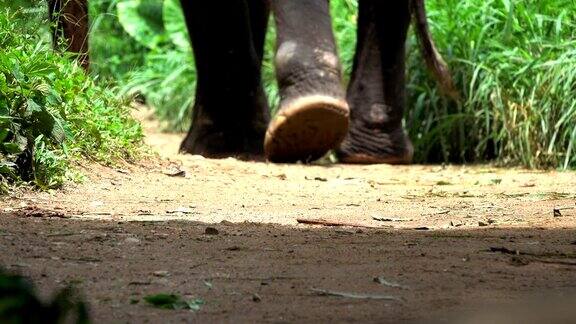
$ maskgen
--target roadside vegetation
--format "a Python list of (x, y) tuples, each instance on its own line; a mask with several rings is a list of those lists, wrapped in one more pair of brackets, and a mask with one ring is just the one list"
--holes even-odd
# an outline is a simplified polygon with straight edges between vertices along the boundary
[(90, 77), (67, 55), (59, 54), (51, 49), (50, 39), (37, 31), (38, 27), (28, 21), (27, 16), (38, 14), (32, 10), (3, 10), (0, 14), (0, 107), (0, 187), (2, 192), (8, 192), (11, 185), (29, 183), (41, 189), (59, 188), (67, 179), (78, 179), (79, 175), (72, 166), (84, 159), (112, 165), (121, 160), (132, 160), (139, 154), (142, 136), (140, 125), (130, 117), (128, 101), (118, 96), (115, 90), (100, 84)]
[(429, 77), (415, 48), (410, 51), (409, 69), (410, 109), (406, 121), (414, 142), (418, 161), (443, 161), (472, 162), (494, 160), (507, 165), (519, 165), (532, 168), (576, 168), (576, 0), (472, 0), (466, 1), (448, 0), (444, 1), (427, 1), (433, 36), (451, 69), (461, 96), (460, 103), (450, 102), (439, 95), (434, 83)]

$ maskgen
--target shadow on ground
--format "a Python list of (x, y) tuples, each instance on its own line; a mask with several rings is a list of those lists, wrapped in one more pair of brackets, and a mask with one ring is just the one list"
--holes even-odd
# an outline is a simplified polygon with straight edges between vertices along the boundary
[[(320, 322), (358, 321), (363, 322), (428, 322), (432, 319), (461, 322), (469, 314), (483, 314), (476, 322), (498, 322), (494, 317), (503, 313), (527, 317), (522, 323), (538, 322), (549, 313), (575, 319), (574, 307), (560, 308), (562, 303), (574, 306), (576, 287), (576, 232), (575, 228), (553, 229), (522, 228), (466, 229), (430, 231), (338, 228), (297, 228), (289, 226), (246, 223), (143, 222), (85, 221), (60, 218), (55, 215), (38, 213), (34, 215), (14, 212), (0, 215), (0, 266), (32, 278), (44, 297), (66, 285), (73, 284), (83, 291), (95, 322)], [(206, 302), (198, 312), (155, 309), (145, 304), (142, 297), (158, 293), (175, 293), (191, 298), (201, 298)], [(529, 302), (531, 313), (516, 306), (519, 302)]]

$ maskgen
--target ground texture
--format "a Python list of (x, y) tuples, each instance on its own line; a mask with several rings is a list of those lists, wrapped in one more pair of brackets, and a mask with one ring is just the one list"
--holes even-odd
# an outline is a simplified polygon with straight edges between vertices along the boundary
[[(146, 122), (147, 140), (161, 158), (119, 168), (85, 166), (89, 181), (50, 193), (21, 192), (0, 202), (0, 267), (31, 277), (44, 297), (71, 283), (80, 289), (89, 303), (94, 322), (326, 322), (349, 321), (376, 322), (410, 322), (448, 319), (457, 322), (474, 314), (489, 315), (512, 313), (527, 303), (533, 320), (550, 313), (560, 316), (576, 316), (572, 307), (557, 310), (563, 303), (574, 305), (576, 298), (576, 173), (540, 172), (484, 166), (421, 166), (277, 165), (233, 160), (212, 160), (176, 154), (181, 136), (158, 133), (155, 123)], [(158, 293), (171, 293), (205, 301), (199, 311), (157, 309), (145, 304), (143, 297)]]

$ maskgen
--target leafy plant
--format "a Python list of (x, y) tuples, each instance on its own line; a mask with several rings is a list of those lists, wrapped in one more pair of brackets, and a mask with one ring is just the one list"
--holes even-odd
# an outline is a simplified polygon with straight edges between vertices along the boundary
[(4, 183), (23, 181), (30, 182), (43, 189), (58, 187), (69, 177), (70, 163), (86, 158), (105, 163), (112, 163), (121, 159), (131, 159), (136, 156), (142, 137), (140, 126), (130, 117), (126, 102), (116, 97), (111, 90), (97, 85), (73, 62), (72, 57), (60, 55), (54, 52), (46, 42), (33, 33), (21, 32), (20, 20), (16, 18), (21, 12), (12, 13), (0, 11), (0, 47), (4, 49), (0, 54), (0, 181)]
[(169, 309), (178, 310), (187, 309), (193, 311), (198, 311), (205, 302), (201, 299), (195, 299), (187, 300), (178, 295), (172, 294), (156, 294), (143, 297), (145, 301), (155, 307), (165, 309)]
[(30, 323), (55, 323), (71, 322), (80, 324), (89, 323), (89, 318), (87, 306), (79, 297), (77, 292), (71, 287), (66, 288), (57, 293), (51, 301), (47, 303), (42, 302), (38, 296), (32, 284), (25, 278), (17, 275), (9, 274), (0, 268), (0, 322), (9, 324)]

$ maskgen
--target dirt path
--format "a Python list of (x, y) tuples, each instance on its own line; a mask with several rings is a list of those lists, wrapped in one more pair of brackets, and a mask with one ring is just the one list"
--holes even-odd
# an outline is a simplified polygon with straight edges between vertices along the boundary
[[(90, 181), (52, 193), (22, 193), (0, 203), (0, 266), (31, 276), (45, 296), (65, 284), (74, 283), (85, 293), (96, 322), (249, 321), (286, 322), (348, 321), (391, 322), (451, 318), (465, 312), (546, 296), (546, 300), (575, 301), (576, 282), (576, 173), (543, 172), (477, 167), (408, 166), (404, 167), (323, 165), (309, 166), (241, 162), (233, 159), (215, 161), (192, 156), (175, 155), (181, 136), (157, 133), (154, 122), (146, 122), (147, 141), (164, 160), (118, 169), (90, 166)], [(144, 304), (142, 297), (161, 291), (199, 298), (206, 302), (198, 312), (157, 310)], [(301, 224), (297, 221), (317, 222), (354, 225), (332, 227)], [(344, 292), (344, 296), (326, 296), (326, 292)], [(219, 233), (205, 234), (207, 227), (215, 228)], [(373, 299), (388, 296), (395, 300)]]

